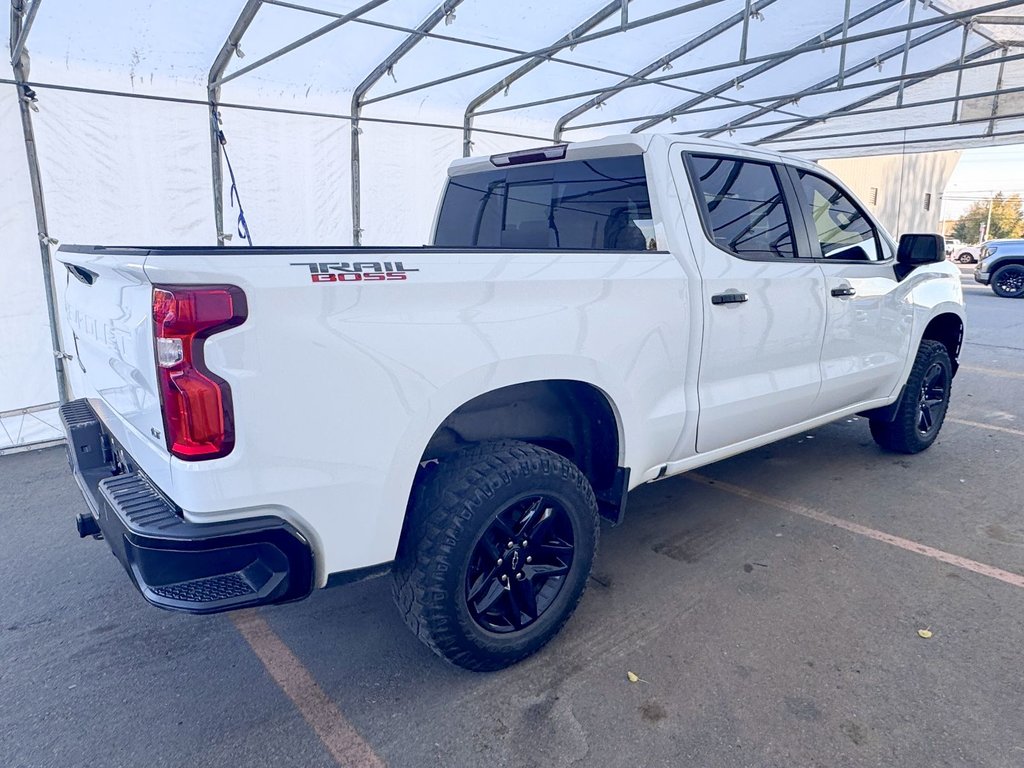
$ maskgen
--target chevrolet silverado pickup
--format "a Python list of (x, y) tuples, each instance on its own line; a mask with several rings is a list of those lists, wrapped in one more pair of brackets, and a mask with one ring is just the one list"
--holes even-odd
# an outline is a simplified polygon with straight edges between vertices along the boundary
[(119, 247), (63, 245), (56, 257), (68, 270), (62, 321), (71, 356), (67, 364), (76, 399), (62, 407), (70, 464), (88, 506), (78, 517), (79, 534), (105, 539), (146, 601), (166, 609), (208, 613), (303, 599), (314, 590), (388, 572), (399, 609), (412, 631), (442, 657), (467, 669), (495, 670), (533, 654), (560, 630), (581, 598), (595, 554), (601, 518), (621, 522), (629, 490), (861, 412), (881, 449), (913, 454), (935, 441), (946, 412), (965, 323), (959, 270), (945, 261), (941, 236), (908, 234), (897, 244), (839, 180), (811, 162), (754, 148), (668, 136), (632, 135), (452, 162), (436, 214), (431, 244), (421, 247)]

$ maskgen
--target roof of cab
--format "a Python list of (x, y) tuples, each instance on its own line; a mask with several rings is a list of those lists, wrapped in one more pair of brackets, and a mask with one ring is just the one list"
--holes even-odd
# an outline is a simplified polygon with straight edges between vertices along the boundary
[[(670, 134), (621, 134), (590, 141), (568, 143), (564, 160), (577, 160), (645, 153), (654, 145), (668, 146), (672, 144), (682, 144), (689, 147), (702, 148), (706, 151), (758, 158), (814, 167), (814, 163), (803, 158), (734, 142), (677, 136)], [(491, 155), (456, 159), (449, 165), (448, 177), (496, 169), (496, 165), (491, 160)], [(528, 152), (542, 147), (532, 147), (519, 151)], [(560, 162), (563, 160), (554, 160), (541, 162)]]

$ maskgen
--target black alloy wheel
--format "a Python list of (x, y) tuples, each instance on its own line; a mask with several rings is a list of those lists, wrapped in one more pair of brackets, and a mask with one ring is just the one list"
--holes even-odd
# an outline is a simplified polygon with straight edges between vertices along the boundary
[(1004, 298), (1019, 298), (1024, 297), (1024, 265), (1010, 264), (997, 269), (992, 276), (991, 284), (994, 294)]
[(924, 374), (918, 401), (918, 414), (917, 429), (922, 436), (926, 437), (940, 426), (948, 403), (947, 399), (949, 390), (948, 369), (940, 361), (934, 361)]
[(472, 554), (465, 581), (467, 607), (474, 621), (483, 629), (498, 633), (512, 632), (526, 628), (548, 610), (562, 589), (574, 558), (574, 535), (571, 521), (557, 501), (539, 495), (517, 502), (498, 513), (479, 539)]

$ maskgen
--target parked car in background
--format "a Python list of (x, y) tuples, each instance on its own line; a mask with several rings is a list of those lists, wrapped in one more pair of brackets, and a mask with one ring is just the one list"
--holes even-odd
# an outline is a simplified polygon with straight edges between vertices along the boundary
[(958, 239), (946, 237), (944, 238), (945, 248), (945, 253), (947, 257), (952, 256), (957, 249), (962, 247), (964, 244), (960, 241)]
[(969, 245), (960, 243), (953, 247), (952, 251), (947, 251), (947, 255), (953, 260), (963, 264), (976, 263), (983, 245)]
[(1024, 298), (1024, 239), (1007, 239), (987, 242), (981, 249), (978, 265), (974, 272), (974, 277), (977, 282), (990, 286), (996, 295), (1005, 298)]

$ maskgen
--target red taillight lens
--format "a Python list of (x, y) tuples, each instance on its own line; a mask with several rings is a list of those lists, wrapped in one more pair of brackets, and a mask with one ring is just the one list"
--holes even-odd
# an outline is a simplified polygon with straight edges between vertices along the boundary
[(153, 313), (157, 366), (167, 447), (172, 454), (184, 460), (199, 460), (223, 457), (233, 449), (234, 429), (230, 386), (206, 368), (203, 352), (205, 341), (211, 335), (242, 324), (247, 316), (245, 294), (235, 286), (153, 286)]

